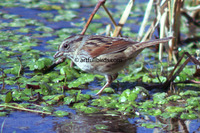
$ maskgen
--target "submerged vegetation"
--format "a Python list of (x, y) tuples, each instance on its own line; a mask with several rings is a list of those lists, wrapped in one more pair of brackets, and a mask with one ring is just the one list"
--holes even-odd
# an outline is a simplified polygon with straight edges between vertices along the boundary
[[(70, 61), (68, 60), (56, 66), (53, 70), (49, 71), (49, 67), (54, 63), (53, 55), (62, 41), (69, 36), (73, 34), (80, 34), (91, 11), (81, 10), (81, 8), (85, 8), (94, 7), (96, 1), (91, 0), (90, 4), (83, 1), (79, 2), (69, 1), (60, 1), (50, 0), (46, 1), (30, 0), (10, 0), (12, 1), (3, 0), (0, 4), (0, 63), (0, 83), (1, 87), (0, 100), (0, 116), (4, 117), (17, 110), (37, 113), (46, 116), (50, 115), (58, 117), (71, 116), (72, 114), (66, 110), (60, 110), (56, 107), (63, 106), (67, 106), (79, 112), (88, 113), (103, 113), (109, 116), (126, 116), (130, 118), (144, 118), (143, 121), (138, 121), (140, 126), (148, 128), (153, 128), (157, 127), (163, 130), (169, 130), (169, 120), (181, 119), (176, 121), (181, 121), (199, 119), (200, 115), (199, 113), (200, 109), (199, 68), (193, 64), (185, 65), (182, 69), (174, 78), (169, 84), (168, 89), (162, 88), (162, 84), (168, 81), (169, 76), (175, 65), (173, 61), (169, 64), (167, 61), (167, 53), (163, 53), (162, 63), (159, 63), (157, 53), (153, 52), (149, 49), (145, 49), (142, 53), (143, 57), (139, 56), (138, 59), (123, 71), (119, 74), (119, 82), (115, 81), (111, 87), (107, 88), (102, 96), (94, 96), (103, 81), (103, 76), (90, 74), (81, 71), (75, 66), (70, 68)], [(139, 28), (146, 5), (139, 3), (135, 3), (134, 9), (130, 15), (120, 34), (134, 38), (137, 37), (133, 26), (133, 22)], [(104, 10), (99, 10), (95, 16), (87, 31), (87, 34), (106, 34), (106, 28), (110, 27), (110, 21)], [(177, 46), (180, 55), (188, 51), (191, 55), (195, 55), (200, 46), (199, 37), (200, 32), (188, 37), (198, 38), (195, 42), (187, 40), (184, 46)], [(113, 18), (119, 18), (125, 7), (118, 3), (114, 6), (111, 1), (104, 4), (113, 11)], [(186, 28), (184, 19), (181, 17), (180, 28), (186, 37), (191, 27)], [(107, 128), (106, 125), (96, 125), (97, 130), (103, 130)], [(154, 121), (147, 118), (154, 116), (159, 122)], [(186, 55), (180, 64), (183, 64), (187, 59)], [(173, 55), (174, 57), (174, 51), (167, 51)], [(185, 127), (185, 123), (181, 124)], [(185, 3), (189, 5), (192, 3)]]

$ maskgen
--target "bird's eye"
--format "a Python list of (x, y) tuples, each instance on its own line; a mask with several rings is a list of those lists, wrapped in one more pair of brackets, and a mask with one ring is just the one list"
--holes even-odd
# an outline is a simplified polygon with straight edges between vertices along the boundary
[(66, 44), (65, 43), (64, 48), (68, 48), (68, 46), (70, 45)]
[(65, 43), (64, 48), (67, 48), (69, 46), (66, 44)]

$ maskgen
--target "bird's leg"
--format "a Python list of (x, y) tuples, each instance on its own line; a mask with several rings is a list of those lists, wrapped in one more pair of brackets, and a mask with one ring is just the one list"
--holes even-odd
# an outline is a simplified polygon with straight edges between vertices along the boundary
[(99, 92), (95, 94), (97, 95), (101, 94), (103, 90), (107, 87), (118, 77), (118, 73), (117, 73), (113, 75), (105, 75), (106, 81), (107, 81), (105, 85), (101, 88)]
[(110, 75), (105, 75), (106, 81), (107, 81), (105, 85), (100, 89), (98, 93), (95, 94), (98, 95), (102, 93), (102, 91), (112, 83), (112, 76)]

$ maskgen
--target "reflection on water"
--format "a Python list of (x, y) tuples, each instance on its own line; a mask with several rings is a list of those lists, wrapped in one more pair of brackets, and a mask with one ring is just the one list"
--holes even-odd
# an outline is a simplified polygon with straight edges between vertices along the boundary
[[(182, 120), (177, 118), (163, 119), (159, 117), (154, 117), (134, 118), (128, 118), (120, 115), (114, 116), (103, 114), (85, 114), (79, 113), (79, 114), (71, 116), (71, 119), (68, 119), (59, 123), (55, 124), (53, 130), (59, 133), (110, 133), (153, 133), (151, 132), (158, 133), (166, 133), (170, 132), (175, 133), (179, 132), (182, 133), (187, 133), (191, 132), (196, 133), (200, 131), (200, 124), (198, 120)], [(154, 125), (159, 125), (154, 127), (155, 128), (147, 128), (140, 126), (144, 123), (148, 123)], [(163, 125), (160, 127), (158, 126)]]
[(159, 132), (169, 132), (178, 133), (176, 132), (187, 133), (191, 132), (195, 133), (199, 131), (200, 131), (200, 123), (198, 121), (200, 120), (184, 120), (177, 118), (164, 119), (160, 117), (157, 117), (156, 119), (157, 123), (161, 123), (166, 125), (163, 128), (159, 129), (156, 130)]
[(107, 116), (103, 114), (76, 114), (78, 115), (73, 115), (72, 118), (65, 121), (54, 126), (54, 130), (59, 133), (94, 133), (98, 132), (111, 133), (113, 132), (118, 133), (132, 133), (136, 132), (136, 125), (128, 123), (127, 119), (126, 119), (121, 116)]

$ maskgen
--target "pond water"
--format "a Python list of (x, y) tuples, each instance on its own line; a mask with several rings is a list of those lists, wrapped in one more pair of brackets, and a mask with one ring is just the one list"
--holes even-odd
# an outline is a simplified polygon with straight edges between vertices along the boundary
[[(116, 116), (102, 113), (97, 113), (85, 114), (71, 108), (66, 105), (54, 107), (61, 110), (67, 110), (71, 114), (68, 116), (60, 117), (41, 115), (33, 113), (21, 111), (11, 111), (9, 115), (0, 117), (1, 132), (6, 133), (14, 132), (19, 133), (27, 133), (25, 132), (33, 133), (37, 132), (44, 133), (52, 133), (56, 132), (61, 133), (94, 133), (98, 132), (107, 133), (132, 133), (136, 132), (141, 133), (143, 132), (148, 133), (154, 132), (183, 131), (196, 132), (200, 131), (200, 124), (199, 120), (192, 120), (170, 119), (166, 120), (161, 118), (152, 116), (130, 117), (116, 114)], [(73, 15), (73, 10), (79, 14), (68, 21), (62, 17), (71, 17), (66, 14), (57, 18), (58, 20), (53, 21), (52, 19), (59, 14), (58, 8), (63, 8), (64, 5), (57, 3), (53, 0), (48, 2), (50, 3), (46, 8), (45, 4), (48, 0), (43, 3), (38, 4), (36, 0), (31, 2), (30, 0), (12, 0), (12, 3), (6, 2), (0, 6), (0, 12), (1, 32), (8, 32), (14, 31), (16, 35), (21, 35), (31, 37), (26, 39), (29, 41), (32, 39), (37, 39), (37, 45), (31, 47), (31, 49), (40, 51), (41, 53), (41, 57), (46, 57), (53, 58), (52, 55), (56, 52), (57, 48), (56, 47), (63, 37), (63, 39), (71, 34), (80, 33), (84, 25), (84, 23), (93, 9), (95, 4), (94, 0), (92, 3), (81, 1), (80, 7), (76, 8), (70, 8), (74, 6), (68, 8), (70, 12), (65, 12)], [(136, 16), (132, 15), (129, 19), (135, 19), (136, 24), (128, 23), (123, 27), (130, 27), (131, 32), (138, 32), (139, 24), (143, 17), (143, 12), (140, 11), (135, 12)], [(108, 2), (112, 4), (109, 9), (114, 13), (118, 13), (124, 10), (119, 9), (120, 5), (125, 6), (128, 0), (122, 2), (117, 0)], [(166, 123), (165, 130), (159, 128), (155, 126), (155, 128), (146, 128), (141, 126), (142, 123), (146, 123), (148, 121), (153, 122)], [(101, 28), (106, 26), (110, 21), (108, 18), (104, 17), (91, 22), (96, 23), (102, 23)], [(100, 88), (100, 82), (95, 80), (96, 81), (91, 82), (88, 88)], [(36, 23), (42, 23), (46, 27), (48, 27), (52, 29), (36, 30), (38, 27)], [(4, 54), (3, 50), (7, 49), (9, 51), (11, 48), (0, 43), (0, 54)], [(37, 20), (37, 22), (17, 21), (18, 18)], [(0, 63), (1, 68), (8, 68), (12, 66), (6, 66), (6, 62), (11, 61), (9, 60)], [(82, 94), (93, 94), (90, 89), (82, 90)], [(125, 88), (132, 88), (137, 84), (128, 84), (124, 83)], [(66, 35), (56, 32), (64, 28), (66, 31)], [(9, 90), (17, 86), (6, 85)], [(139, 1), (136, 0), (136, 3), (148, 2), (148, 0)], [(52, 42), (54, 39), (56, 44), (52, 47)], [(32, 73), (28, 70), (25, 69), (26, 73)], [(21, 56), (20, 50), (16, 49), (16, 50)], [(42, 54), (44, 52), (50, 52), (46, 55)], [(118, 84), (114, 82), (113, 86), (117, 86)], [(104, 9), (100, 9), (101, 15)], [(93, 32), (92, 28), (87, 32)], [(117, 14), (117, 18), (116, 21), (120, 20)], [(149, 92), (154, 93), (155, 89)], [(70, 31), (70, 29), (75, 29), (75, 31)], [(11, 44), (10, 47), (16, 47)], [(72, 2), (67, 0), (64, 2)], [(28, 33), (23, 31), (28, 30)], [(7, 76), (12, 77), (12, 74)], [(24, 25), (23, 23), (30, 23)], [(100, 30), (96, 32), (103, 32)], [(28, 78), (30, 75), (26, 75)], [(12, 54), (10, 57), (13, 58)], [(59, 38), (60, 40), (55, 40)], [(16, 15), (18, 16), (11, 16)]]

